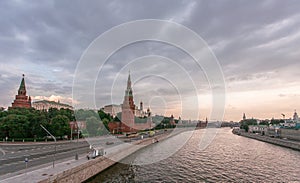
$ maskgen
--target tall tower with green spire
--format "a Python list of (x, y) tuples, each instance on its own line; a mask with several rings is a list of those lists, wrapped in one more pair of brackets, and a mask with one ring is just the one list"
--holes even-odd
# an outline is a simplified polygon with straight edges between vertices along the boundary
[(26, 94), (25, 77), (24, 73), (23, 75), (20, 86), (18, 90), (18, 95), (15, 96), (15, 99), (13, 103), (12, 104), (12, 108), (31, 108), (31, 99), (30, 95), (29, 98)]

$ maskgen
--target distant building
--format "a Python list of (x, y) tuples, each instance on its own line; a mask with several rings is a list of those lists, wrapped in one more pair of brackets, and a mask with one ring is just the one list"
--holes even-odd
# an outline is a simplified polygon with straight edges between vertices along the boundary
[(65, 109), (68, 109), (73, 110), (73, 107), (67, 104), (60, 103), (58, 100), (58, 102), (45, 100), (41, 100), (43, 101), (37, 101), (32, 103), (32, 107), (33, 107), (38, 110), (44, 110), (48, 111), (50, 108), (63, 109), (61, 108)]
[(170, 118), (170, 125), (176, 125), (175, 120), (173, 114), (172, 114)]
[(180, 116), (179, 115), (178, 124), (178, 125), (182, 125), (182, 121)]
[(196, 128), (206, 128), (208, 124), (208, 119), (206, 118), (205, 122), (203, 121), (198, 121), (197, 126), (196, 124)]
[(122, 105), (110, 104), (112, 105), (107, 105), (103, 107), (103, 111), (108, 114), (109, 114), (114, 117), (119, 113), (122, 111), (121, 106)]
[(246, 116), (244, 112), (243, 115), (243, 120), (246, 120)]
[(79, 130), (78, 127), (79, 127), (76, 121), (70, 121), (69, 123), (70, 129), (74, 132)]
[(148, 111), (148, 109), (151, 110), (149, 108), (146, 110), (144, 111), (143, 107), (143, 103), (141, 100), (140, 104), (140, 108), (139, 109), (136, 105), (135, 114), (136, 116), (140, 117), (144, 117), (148, 116), (150, 111)]
[(295, 109), (295, 111), (293, 117), (293, 122), (298, 123), (299, 122), (299, 118), (297, 113)]
[(26, 91), (25, 80), (24, 78), (25, 76), (23, 73), (23, 79), (22, 77), (21, 83), (19, 88), (18, 93), (15, 97), (15, 99), (12, 104), (12, 107), (10, 108), (31, 108), (31, 97), (26, 95)]
[(249, 125), (249, 129), (248, 132), (251, 133), (257, 133), (266, 134), (268, 130), (268, 126), (266, 125)]

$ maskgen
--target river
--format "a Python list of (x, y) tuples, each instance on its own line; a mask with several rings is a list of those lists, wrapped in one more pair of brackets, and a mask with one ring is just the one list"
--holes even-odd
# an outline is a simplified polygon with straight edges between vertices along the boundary
[[(152, 164), (144, 165), (134, 165), (118, 163), (89, 180), (90, 183), (107, 182), (285, 182), (300, 181), (300, 152), (266, 143), (240, 136), (232, 134), (231, 129), (227, 128), (221, 128), (212, 142), (206, 149), (202, 150), (199, 147), (199, 142), (202, 136), (208, 129), (203, 129), (194, 131), (191, 137), (181, 149), (171, 156), (165, 159)], [(178, 138), (193, 132), (185, 132), (162, 142), (156, 143), (137, 152), (124, 160), (128, 162), (135, 162), (144, 159), (151, 159), (154, 149), (160, 149), (160, 152), (168, 151), (172, 147), (171, 143), (167, 143), (167, 141), (172, 141), (172, 138)], [(156, 153), (155, 156), (161, 155)]]

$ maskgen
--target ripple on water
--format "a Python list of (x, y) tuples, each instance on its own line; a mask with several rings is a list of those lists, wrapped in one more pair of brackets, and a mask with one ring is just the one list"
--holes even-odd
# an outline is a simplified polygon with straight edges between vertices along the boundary
[[(199, 150), (199, 142), (201, 137), (206, 129), (202, 130), (197, 130), (186, 144), (177, 152), (170, 157), (155, 163), (147, 165), (125, 165), (119, 163), (98, 175), (88, 182), (279, 182), (300, 181), (300, 152), (254, 140), (232, 134), (230, 128), (220, 129), (218, 134), (209, 146), (203, 150)], [(158, 143), (151, 147), (147, 148), (132, 155), (131, 158), (141, 160), (157, 156), (173, 147), (171, 143)], [(161, 149), (157, 152), (155, 149)], [(179, 134), (176, 138), (180, 138)]]

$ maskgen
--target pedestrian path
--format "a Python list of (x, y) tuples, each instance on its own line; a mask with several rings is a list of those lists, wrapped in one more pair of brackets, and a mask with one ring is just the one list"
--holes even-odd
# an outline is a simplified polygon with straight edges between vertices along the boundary
[[(75, 158), (61, 160), (55, 164), (53, 168), (52, 164), (42, 165), (39, 167), (34, 167), (30, 169), (25, 169), (21, 171), (17, 172), (13, 174), (8, 174), (0, 177), (0, 183), (16, 183), (14, 182), (30, 183), (39, 182), (48, 179), (50, 182), (55, 179), (57, 175), (68, 170), (75, 168), (88, 162), (89, 161), (86, 157), (86, 154), (84, 154), (79, 157), (79, 160), (75, 160)], [(121, 157), (123, 150), (127, 149), (133, 152), (137, 149), (139, 149), (143, 146), (151, 144), (154, 137), (143, 139), (132, 142), (132, 144), (126, 143), (119, 144), (105, 149), (104, 153), (106, 158), (107, 157), (114, 162), (116, 162), (125, 157)], [(156, 136), (155, 138), (160, 140), (160, 141), (171, 136), (176, 135), (180, 133), (185, 130), (181, 129), (171, 135), (170, 132), (161, 134)], [(140, 144), (142, 146), (136, 146)]]
[(17, 183), (15, 182), (29, 183), (38, 182), (43, 180), (54, 175), (74, 167), (76, 167), (88, 161), (85, 155), (79, 156), (79, 160), (75, 160), (75, 158), (67, 160), (62, 160), (62, 161), (55, 164), (54, 169), (52, 163), (46, 165), (48, 166), (37, 169), (34, 166), (34, 170), (30, 169), (26, 170), (26, 169), (16, 173), (20, 175), (18, 175), (12, 176), (8, 178), (5, 178), (5, 176), (0, 177), (0, 183)]

